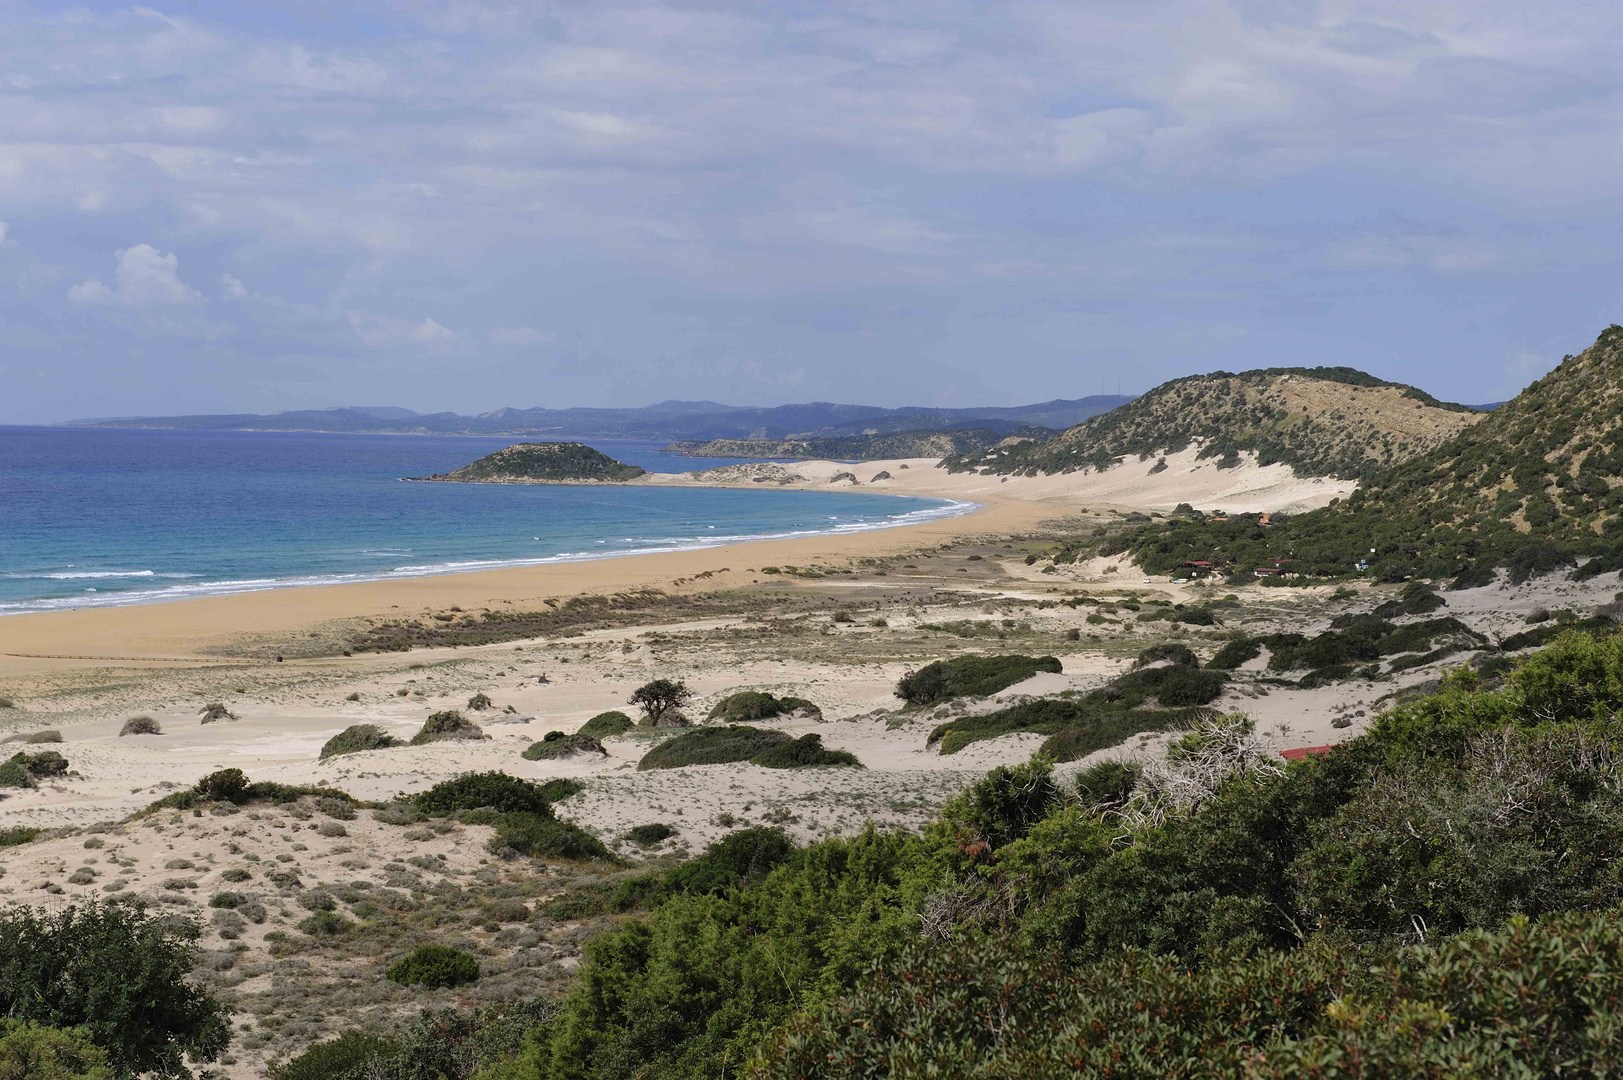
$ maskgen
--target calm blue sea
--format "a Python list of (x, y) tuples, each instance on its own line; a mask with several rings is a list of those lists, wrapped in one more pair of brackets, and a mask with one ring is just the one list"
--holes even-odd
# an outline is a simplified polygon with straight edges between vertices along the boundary
[[(287, 587), (374, 580), (702, 547), (747, 540), (867, 530), (966, 512), (972, 504), (860, 493), (577, 486), (518, 486), (403, 483), (399, 478), (446, 472), (518, 440), (461, 437), (114, 430), (0, 427), (0, 614), (84, 606), (128, 604)], [(671, 472), (734, 462), (687, 459), (661, 452), (654, 443), (587, 440), (606, 454), (652, 471)]]

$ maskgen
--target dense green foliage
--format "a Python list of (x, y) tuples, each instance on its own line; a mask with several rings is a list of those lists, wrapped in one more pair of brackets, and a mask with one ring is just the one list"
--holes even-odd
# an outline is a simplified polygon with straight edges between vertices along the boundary
[(106, 1055), (83, 1028), (60, 1029), (31, 1022), (0, 1020), (0, 1080), (113, 1080), (115, 1073), (107, 1064)]
[(544, 442), (509, 446), (447, 474), (437, 475), (428, 479), (459, 482), (570, 481), (622, 482), (643, 475), (645, 470), (618, 461), (580, 442)]
[(638, 770), (645, 770), (746, 761), (767, 750), (788, 745), (793, 741), (791, 736), (783, 732), (742, 725), (729, 725), (721, 727), (702, 727), (690, 729), (652, 748), (639, 762)]
[(966, 655), (949, 660), (937, 661), (905, 674), (896, 687), (896, 696), (910, 705), (925, 706), (957, 697), (985, 697), (999, 692), (1040, 672), (1061, 673), (1061, 663), (1055, 657), (1032, 657), (1020, 655)]
[(335, 788), (310, 785), (289, 785), (271, 781), (250, 782), (241, 769), (229, 768), (205, 775), (191, 788), (174, 792), (150, 804), (141, 813), (147, 814), (166, 809), (183, 810), (214, 802), (227, 802), (240, 806), (261, 802), (288, 804), (307, 797), (319, 800), (335, 800), (351, 807), (357, 801), (351, 796)]
[(1038, 698), (989, 713), (955, 718), (939, 724), (927, 738), (927, 746), (939, 743), (941, 755), (952, 754), (975, 742), (1017, 732), (1032, 732), (1051, 736), (1040, 751), (1054, 761), (1067, 761), (1119, 744), (1135, 734), (1184, 726), (1206, 713), (1202, 708), (1221, 694), (1226, 678), (1219, 670), (1200, 670), (1194, 653), (1185, 646), (1175, 645), (1148, 648), (1138, 657), (1138, 665), (1169, 663), (1162, 666), (1142, 666), (1081, 697)]
[[(1613, 870), (1623, 835), (1623, 791), (1613, 782), (1623, 749), (1623, 640), (1568, 632), (1487, 689), (1466, 669), (1432, 695), (1382, 714), (1368, 734), (1321, 756), (1282, 766), (1234, 726), (1206, 725), (1173, 745), (1164, 764), (1095, 766), (1064, 791), (1044, 764), (998, 769), (947, 805), (922, 836), (874, 831), (797, 848), (773, 830), (741, 830), (686, 865), (619, 884), (601, 910), (645, 912), (587, 943), (587, 961), (557, 1016), (533, 1028), (496, 1076), (507, 1079), (756, 1075), (760, 1077), (1095, 1076), (1600, 1076), (1616, 1072), (1623, 976), (1623, 880)], [(1199, 670), (1180, 662), (1130, 673)]]
[(390, 980), (405, 986), (421, 986), (432, 989), (454, 987), (477, 981), (480, 976), (480, 969), (477, 960), (469, 954), (448, 946), (437, 944), (424, 944), (391, 966), (386, 974)]
[(481, 740), (489, 738), (477, 724), (467, 719), (461, 711), (453, 709), (435, 712), (426, 719), (422, 728), (410, 739), (410, 745), (416, 746), (444, 740)]
[(622, 712), (612, 710), (597, 714), (589, 720), (578, 730), (577, 734), (588, 736), (599, 740), (624, 734), (635, 726), (631, 718)]
[(712, 707), (707, 718), (711, 720), (721, 719), (730, 724), (773, 718), (787, 714), (799, 712), (811, 717), (821, 718), (821, 710), (807, 699), (791, 696), (777, 697), (769, 693), (754, 691), (740, 691), (723, 698)]
[(809, 733), (784, 745), (774, 746), (755, 755), (750, 759), (753, 764), (769, 768), (789, 768), (843, 766), (863, 767), (856, 756), (846, 751), (832, 750), (823, 747), (820, 733)]
[(583, 753), (606, 754), (606, 750), (598, 739), (588, 735), (579, 734), (567, 735), (561, 731), (548, 732), (543, 739), (533, 743), (520, 754), (525, 760), (549, 760), (560, 759)]
[(368, 724), (351, 725), (330, 739), (323, 745), (319, 757), (323, 759), (337, 755), (397, 746), (401, 743), (376, 725)]
[(271, 1080), (336, 1080), (368, 1064), (376, 1058), (386, 1058), (398, 1053), (401, 1046), (394, 1040), (358, 1031), (349, 1031), (333, 1039), (315, 1044), (298, 1056), (267, 1071)]
[(213, 1062), (229, 1043), (230, 1031), (226, 1010), (212, 995), (189, 981), (199, 926), (187, 919), (149, 917), (139, 904), (91, 903), (46, 911), (17, 906), (0, 911), (0, 1013), (12, 1020), (31, 1021), (52, 1028), (82, 1028), (120, 1074), (145, 1073), (168, 1077), (190, 1076), (183, 1061)]
[(530, 813), (543, 817), (553, 817), (553, 812), (549, 801), (540, 787), (533, 783), (498, 771), (466, 774), (444, 781), (413, 797), (412, 802), (426, 814), (445, 815), (461, 810), (488, 808), (500, 812)]

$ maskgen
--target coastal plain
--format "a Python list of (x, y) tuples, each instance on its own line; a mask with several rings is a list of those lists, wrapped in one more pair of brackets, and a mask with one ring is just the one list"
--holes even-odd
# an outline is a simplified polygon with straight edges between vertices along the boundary
[[(224, 1074), (245, 1077), (347, 1026), (388, 1023), (426, 1004), (503, 999), (566, 986), (587, 938), (614, 920), (584, 901), (635, 870), (668, 865), (743, 826), (777, 825), (799, 839), (926, 824), (948, 798), (994, 766), (1027, 761), (1044, 736), (1020, 731), (947, 752), (927, 737), (936, 726), (1031, 699), (1084, 695), (1129, 671), (1146, 648), (1180, 644), (1208, 658), (1234, 633), (1315, 632), (1397, 594), (1385, 586), (1275, 588), (1147, 577), (1125, 557), (1037, 564), (1066, 538), (1179, 507), (1245, 513), (1309, 510), (1349, 493), (1353, 481), (1296, 476), (1287, 464), (1218, 467), (1192, 447), (1164, 459), (1038, 477), (949, 473), (927, 459), (866, 463), (800, 462), (641, 477), (633, 483), (856, 488), (973, 502), (973, 512), (903, 527), (602, 560), (0, 618), (0, 722), (0, 738), (58, 731), (70, 771), (0, 801), (0, 827), (46, 830), (30, 844), (0, 849), (0, 898), (38, 905), (127, 892), (206, 919), (207, 980), (238, 1009), (239, 1038)], [(142, 808), (220, 768), (239, 768), (252, 780), (335, 789), (383, 805), (465, 772), (498, 770), (537, 781), (568, 777), (582, 787), (556, 806), (622, 860), (612, 865), (511, 857), (495, 850), (489, 825), (391, 825), (367, 810), (339, 822), (302, 803), (224, 815)], [(727, 695), (744, 689), (809, 699), (822, 713), (758, 723), (856, 756), (863, 768), (772, 769), (744, 763), (639, 771), (639, 759), (673, 732), (640, 728), (603, 740), (604, 752), (528, 761), (521, 753), (552, 730), (571, 734), (597, 713), (624, 709), (636, 686), (659, 677), (684, 680), (697, 694), (685, 711), (698, 723)], [(1267, 675), (1264, 656), (1241, 666), (1213, 708), (1246, 711), (1271, 749), (1318, 746), (1358, 734), (1382, 704), (1438, 675), (1442, 659), (1384, 678), (1304, 688)], [(906, 709), (893, 692), (900, 677), (935, 660), (988, 652), (1057, 657), (1061, 666), (984, 698)], [(1449, 593), (1449, 612), (1483, 634), (1508, 634), (1533, 612), (1555, 607), (1585, 613), (1607, 602), (1617, 582), (1542, 580)], [(492, 976), (456, 993), (398, 988), (380, 973), (404, 947), (443, 940), (475, 952)], [(544, 633), (384, 652), (362, 648), (390, 623), (452, 628), (492, 615), (543, 612)], [(486, 737), (320, 757), (324, 743), (351, 725), (370, 724), (405, 742), (433, 712), (464, 709)], [(366, 921), (367, 932), (329, 937), (300, 932), (312, 890), (335, 896)], [(247, 874), (263, 919), (211, 919), (211, 898)], [(1070, 771), (1105, 756), (1152, 758), (1176, 732), (1147, 732), (1063, 766)], [(1134, 617), (1179, 604), (1222, 610), (1222, 623), (1200, 627)], [(668, 825), (670, 838), (647, 846), (629, 838), (635, 826)], [(119, 735), (133, 716), (151, 717), (162, 734)], [(201, 711), (217, 702), (227, 716), (205, 724)]]

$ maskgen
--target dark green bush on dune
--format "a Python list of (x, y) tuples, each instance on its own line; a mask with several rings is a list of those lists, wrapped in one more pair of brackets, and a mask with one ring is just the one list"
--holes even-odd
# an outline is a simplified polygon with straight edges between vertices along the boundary
[(388, 1059), (399, 1052), (400, 1044), (394, 1040), (358, 1031), (350, 1031), (330, 1040), (314, 1044), (301, 1054), (285, 1063), (266, 1070), (270, 1080), (339, 1080), (379, 1059)]
[(437, 944), (419, 946), (414, 952), (397, 962), (388, 969), (387, 978), (403, 986), (421, 986), (432, 989), (455, 987), (477, 981), (480, 976), (479, 963), (471, 955), (451, 947)]
[(0, 1019), (0, 1078), (7, 1080), (114, 1080), (115, 1072), (108, 1066), (105, 1052), (95, 1044), (83, 1028), (60, 1028), (29, 1022)]
[(688, 730), (654, 747), (638, 763), (639, 771), (747, 761), (763, 751), (789, 745), (794, 740), (786, 733), (743, 725), (730, 725), (723, 727), (701, 727)]
[(502, 812), (523, 812), (551, 818), (553, 811), (540, 787), (528, 781), (499, 772), (467, 774), (440, 783), (413, 797), (412, 802), (423, 812), (434, 815), (445, 815), (460, 810), (487, 808)]
[(752, 764), (770, 768), (789, 768), (835, 766), (846, 766), (863, 767), (856, 756), (846, 751), (830, 750), (823, 747), (820, 734), (809, 733), (790, 743), (770, 748), (757, 754), (750, 759)]
[(606, 711), (591, 718), (576, 733), (600, 740), (624, 734), (635, 726), (630, 717), (619, 711)]
[(552, 760), (565, 758), (584, 753), (603, 755), (607, 753), (601, 742), (592, 736), (579, 734), (567, 735), (561, 732), (552, 732), (545, 738), (532, 744), (522, 752), (521, 756), (527, 760)]
[(811, 702), (803, 698), (788, 696), (780, 698), (768, 693), (756, 691), (740, 691), (723, 698), (715, 704), (707, 715), (710, 720), (722, 719), (729, 723), (736, 723), (775, 718), (779, 716), (799, 712), (811, 717), (821, 718), (821, 710)]
[(897, 684), (895, 695), (910, 705), (924, 706), (957, 697), (987, 697), (1041, 672), (1061, 673), (1061, 663), (1054, 657), (1032, 657), (1020, 655), (990, 655), (986, 656), (964, 656), (945, 661), (936, 661), (915, 671), (908, 672)]
[(319, 757), (324, 760), (330, 756), (391, 747), (401, 745), (400, 741), (389, 735), (379, 726), (368, 724), (351, 725), (327, 741), (322, 747)]
[(410, 741), (410, 745), (416, 746), (444, 740), (481, 740), (489, 738), (478, 725), (466, 719), (460, 710), (441, 710), (430, 715), (420, 730)]

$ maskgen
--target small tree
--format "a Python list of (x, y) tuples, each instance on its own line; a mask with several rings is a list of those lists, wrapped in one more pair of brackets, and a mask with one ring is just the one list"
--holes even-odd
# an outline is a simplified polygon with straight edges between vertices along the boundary
[(691, 701), (694, 695), (684, 682), (660, 678), (650, 681), (637, 689), (630, 697), (629, 702), (641, 708), (649, 725), (657, 726), (666, 713), (679, 709)]

